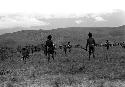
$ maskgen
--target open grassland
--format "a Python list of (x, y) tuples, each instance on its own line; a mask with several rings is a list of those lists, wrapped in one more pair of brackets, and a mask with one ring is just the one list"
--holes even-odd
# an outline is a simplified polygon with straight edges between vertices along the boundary
[[(78, 48), (73, 48), (71, 52), (66, 55), (65, 55), (63, 51), (59, 49), (55, 50), (57, 51), (57, 54), (54, 61), (52, 58), (50, 63), (47, 62), (47, 57), (43, 54), (42, 50), (41, 52), (35, 52), (32, 56), (31, 54), (25, 65), (19, 53), (15, 53), (4, 61), (0, 61), (0, 87), (125, 87), (125, 49), (124, 49), (119, 46), (115, 46), (110, 48), (107, 52), (105, 47), (96, 47), (95, 56), (97, 57), (93, 58), (91, 57), (90, 62), (88, 59), (88, 52), (82, 49)], [(74, 27), (49, 30), (26, 30), (0, 35), (0, 46), (6, 46), (10, 47), (15, 48), (19, 45), (26, 46), (24, 45), (31, 44), (35, 45), (39, 44), (43, 44), (45, 42), (46, 38), (49, 34), (52, 34), (53, 38), (53, 42), (57, 45), (64, 44), (70, 41), (72, 45), (77, 44), (83, 45), (84, 48), (86, 41), (88, 32), (92, 32), (94, 37), (96, 41), (96, 43), (104, 43), (107, 39), (110, 41), (116, 41), (120, 42), (125, 41), (125, 25), (123, 26), (111, 28), (106, 27), (86, 28), (78, 27), (72, 28)]]
[(69, 53), (66, 55), (59, 49), (57, 49), (57, 54), (54, 61), (52, 58), (50, 63), (47, 62), (47, 58), (46, 57), (41, 50), (41, 52), (34, 53), (32, 56), (31, 54), (29, 60), (28, 58), (26, 64), (22, 61), (20, 56), (19, 54), (15, 54), (12, 58), (10, 58), (3, 62), (0, 62), (0, 69), (5, 71), (2, 72), (8, 72), (4, 75), (0, 75), (0, 87), (125, 87), (125, 49), (124, 49), (119, 46), (115, 46), (117, 47), (111, 47), (109, 51), (106, 51), (106, 48), (100, 47), (96, 47), (96, 51), (95, 55), (97, 56), (93, 59), (92, 56), (90, 62), (88, 59), (88, 53), (85, 51), (79, 48), (73, 48), (71, 53)]

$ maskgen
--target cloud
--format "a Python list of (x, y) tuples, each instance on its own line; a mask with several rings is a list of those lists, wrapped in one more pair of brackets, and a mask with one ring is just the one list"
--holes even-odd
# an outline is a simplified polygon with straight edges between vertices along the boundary
[(100, 22), (103, 21), (101, 22), (107, 21), (102, 17), (100, 16), (102, 15), (96, 14), (90, 14), (86, 16), (88, 19), (93, 19), (94, 22)]
[(7, 15), (5, 16), (1, 16), (0, 19), (0, 28), (7, 28), (20, 27), (25, 27), (38, 26), (45, 26), (50, 24), (41, 20), (39, 20), (36, 18), (32, 16), (17, 15)]
[(76, 20), (75, 23), (80, 24), (84, 21), (81, 20)]
[(119, 10), (114, 10), (114, 11), (106, 13), (96, 14), (92, 13), (88, 14), (78, 14), (62, 15), (64, 14), (60, 15), (50, 15), (38, 14), (40, 13), (36, 14), (35, 13), (33, 14), (4, 14), (0, 14), (0, 29), (2, 28), (6, 28), (21, 27), (19, 26), (23, 27), (40, 26), (48, 29), (49, 27), (49, 29), (61, 27), (69, 27), (73, 26), (84, 27), (93, 26), (91, 27), (98, 26), (117, 26), (125, 24), (125, 18), (124, 20), (125, 15), (125, 11)]
[(105, 21), (107, 21), (101, 17), (98, 16), (94, 18), (96, 22)]

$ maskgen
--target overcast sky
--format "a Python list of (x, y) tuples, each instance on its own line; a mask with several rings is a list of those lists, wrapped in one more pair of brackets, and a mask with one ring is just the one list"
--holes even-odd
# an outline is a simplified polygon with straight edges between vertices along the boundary
[[(0, 29), (6, 28), (10, 28), (20, 26), (26, 27), (35, 26), (57, 26), (52, 24), (52, 19), (54, 20), (55, 24), (56, 24), (56, 20), (60, 20), (59, 22), (61, 23), (61, 19), (66, 18), (68, 19), (69, 18), (74, 20), (68, 22), (74, 22), (69, 24), (74, 25), (78, 25), (82, 23), (83, 26), (99, 26), (101, 22), (101, 26), (105, 25), (106, 26), (115, 26), (114, 20), (115, 22), (115, 18), (118, 14), (119, 17), (117, 17), (116, 21), (119, 20), (116, 25), (120, 25), (125, 24), (125, 4), (125, 0), (0, 0)], [(58, 26), (56, 27), (62, 27), (63, 25), (61, 24), (61, 26)], [(110, 19), (110, 22), (114, 22), (113, 23), (109, 23), (109, 21)], [(91, 18), (91, 23), (90, 21)], [(98, 22), (97, 24), (95, 23)], [(65, 27), (65, 22), (64, 24)], [(87, 19), (88, 21), (86, 21)], [(89, 23), (87, 22), (89, 21)], [(67, 25), (69, 26), (71, 25)], [(92, 24), (94, 25), (91, 25)]]

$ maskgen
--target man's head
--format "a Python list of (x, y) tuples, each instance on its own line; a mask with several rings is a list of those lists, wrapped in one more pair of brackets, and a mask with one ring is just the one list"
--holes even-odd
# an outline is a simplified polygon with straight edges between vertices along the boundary
[(92, 37), (92, 33), (89, 32), (88, 36), (91, 37)]
[(70, 44), (70, 42), (67, 43)]
[(47, 38), (50, 40), (51, 40), (52, 36), (50, 34)]

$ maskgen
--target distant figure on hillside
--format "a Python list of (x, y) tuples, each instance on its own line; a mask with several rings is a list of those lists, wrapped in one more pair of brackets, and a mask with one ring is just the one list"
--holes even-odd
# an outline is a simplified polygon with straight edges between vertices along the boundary
[(32, 55), (34, 52), (34, 45), (31, 45), (31, 49), (30, 47), (31, 51)]
[(48, 39), (45, 44), (46, 56), (48, 56), (48, 63), (50, 60), (50, 56), (51, 54), (54, 61), (54, 48), (53, 43), (52, 39), (51, 41), (52, 37), (50, 34), (47, 38)]
[(63, 45), (63, 50), (66, 56), (67, 52), (67, 46), (65, 45)]
[(106, 41), (106, 45), (105, 45), (107, 49), (108, 50), (109, 50), (110, 44), (110, 43), (107, 39)]
[(29, 58), (29, 50), (25, 47), (23, 48), (22, 49), (22, 57), (24, 62), (26, 62), (26, 59)]
[(21, 53), (21, 50), (22, 48), (19, 44), (17, 48), (16, 47), (17, 52)]
[(88, 36), (90, 37), (87, 39), (86, 49), (86, 51), (88, 46), (89, 48), (89, 61), (90, 59), (91, 54), (93, 54), (93, 58), (95, 58), (95, 53), (94, 55), (95, 49), (95, 41), (93, 37), (92, 39), (92, 33), (89, 32)]
[(120, 44), (122, 48), (125, 48), (125, 43), (123, 42), (121, 43)]
[(3, 47), (1, 47), (0, 50), (0, 60), (3, 61), (6, 59), (6, 49)]
[(67, 46), (67, 50), (68, 48), (70, 53), (71, 51), (71, 47), (72, 47), (70, 43), (71, 42), (68, 42)]
[(69, 41), (68, 43), (63, 45), (63, 50), (66, 55), (67, 53), (67, 49), (71, 54), (71, 47), (72, 47)]

